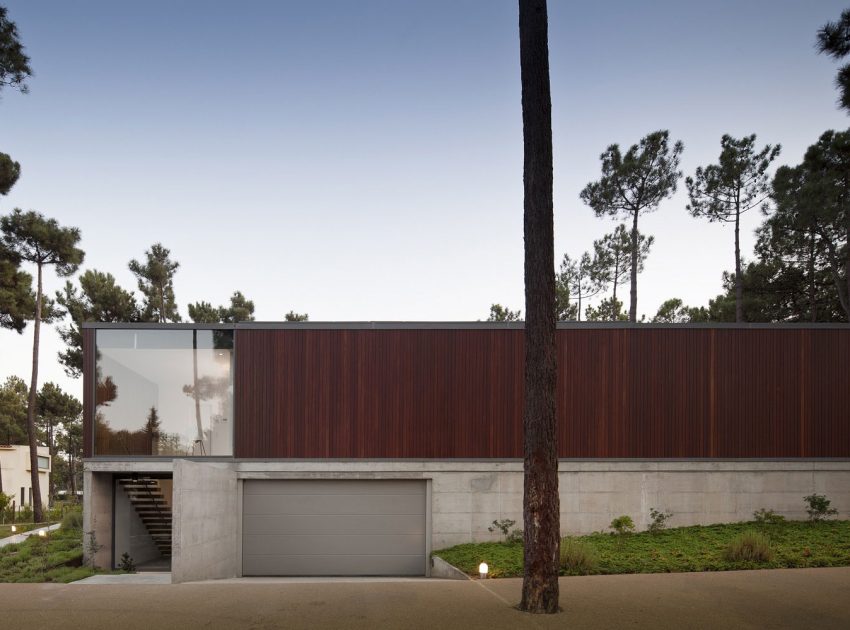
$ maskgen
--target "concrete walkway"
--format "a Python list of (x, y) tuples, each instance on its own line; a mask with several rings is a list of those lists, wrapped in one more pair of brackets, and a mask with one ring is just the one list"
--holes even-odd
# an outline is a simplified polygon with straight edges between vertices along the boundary
[[(45, 529), (44, 527), (40, 527), (27, 532), (24, 532), (0, 539), (0, 548), (10, 544), (16, 544), (22, 542), (32, 535), (36, 535), (40, 529)], [(62, 524), (57, 523), (47, 527), (47, 531), (56, 531)]]
[(171, 572), (138, 572), (136, 573), (114, 574), (99, 574), (74, 582), (75, 585), (136, 585), (140, 584), (147, 585), (171, 585)]
[(95, 630), (119, 627), (123, 630), (214, 628), (218, 629), (327, 628), (365, 629), (448, 628), (480, 629), (617, 628), (725, 628), (815, 628), (821, 630), (850, 628), (850, 568), (738, 572), (578, 577), (561, 579), (563, 613), (551, 617), (521, 614), (512, 607), (518, 600), (522, 581), (515, 579), (480, 581), (427, 580), (378, 582), (368, 581), (198, 583), (171, 585), (0, 585), (0, 606), (4, 625), (17, 630), (85, 628)]

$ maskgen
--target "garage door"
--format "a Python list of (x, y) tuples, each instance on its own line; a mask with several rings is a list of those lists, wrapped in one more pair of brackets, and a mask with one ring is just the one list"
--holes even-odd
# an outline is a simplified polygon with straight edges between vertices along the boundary
[(387, 575), (424, 575), (426, 566), (426, 486), (424, 481), (406, 480), (245, 480), (243, 488), (243, 576)]

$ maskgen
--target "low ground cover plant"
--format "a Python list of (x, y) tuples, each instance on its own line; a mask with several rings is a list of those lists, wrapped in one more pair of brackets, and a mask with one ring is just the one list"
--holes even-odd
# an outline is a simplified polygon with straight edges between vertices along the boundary
[(91, 575), (95, 572), (87, 567), (82, 567), (82, 532), (76, 528), (61, 528), (50, 532), (45, 538), (35, 535), (31, 536), (22, 543), (10, 545), (0, 548), (0, 582), (71, 582)]
[[(622, 536), (600, 533), (570, 538), (568, 554), (572, 554), (579, 544), (597, 559), (596, 567), (586, 572), (600, 574), (711, 571), (768, 568), (850, 566), (850, 520), (830, 520), (819, 523), (816, 528), (806, 521), (788, 521), (774, 523), (768, 531), (771, 554), (768, 560), (728, 558), (727, 550), (736, 537), (757, 527), (754, 522), (671, 528), (655, 533), (643, 532)], [(487, 543), (470, 543), (435, 552), (436, 555), (470, 575), (477, 575), (478, 565), (483, 559), (489, 564), (491, 577), (522, 577), (523, 548), (521, 544)], [(562, 565), (561, 572), (564, 576), (579, 573)]]

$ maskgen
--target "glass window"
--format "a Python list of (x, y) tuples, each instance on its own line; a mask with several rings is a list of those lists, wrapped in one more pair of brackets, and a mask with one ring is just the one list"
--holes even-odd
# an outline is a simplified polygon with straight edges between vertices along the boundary
[(98, 329), (96, 335), (96, 374), (95, 455), (228, 456), (233, 454), (233, 330), (212, 330)]
[(49, 457), (43, 456), (38, 456), (38, 465), (39, 469), (49, 469)]

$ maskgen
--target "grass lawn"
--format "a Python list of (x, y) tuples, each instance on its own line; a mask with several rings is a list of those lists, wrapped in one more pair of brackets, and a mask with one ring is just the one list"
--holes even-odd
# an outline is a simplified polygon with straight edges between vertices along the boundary
[(87, 577), (95, 573), (92, 569), (82, 566), (82, 532), (78, 529), (67, 529), (61, 528), (52, 532), (44, 539), (35, 534), (22, 543), (0, 547), (0, 582), (61, 582), (66, 583)]
[[(592, 550), (597, 559), (595, 567), (582, 573), (597, 574), (643, 573), (710, 571), (773, 568), (850, 566), (850, 520), (814, 523), (794, 521), (777, 524), (740, 523), (672, 528), (656, 534), (645, 532), (617, 537), (603, 532), (574, 538)], [(470, 543), (434, 552), (439, 557), (470, 575), (477, 575), (479, 562), (485, 561), (489, 564), (491, 577), (522, 577), (522, 544), (488, 543)], [(768, 562), (730, 561), (724, 558), (724, 549), (737, 534), (754, 530), (764, 533), (769, 539), (774, 554)]]

